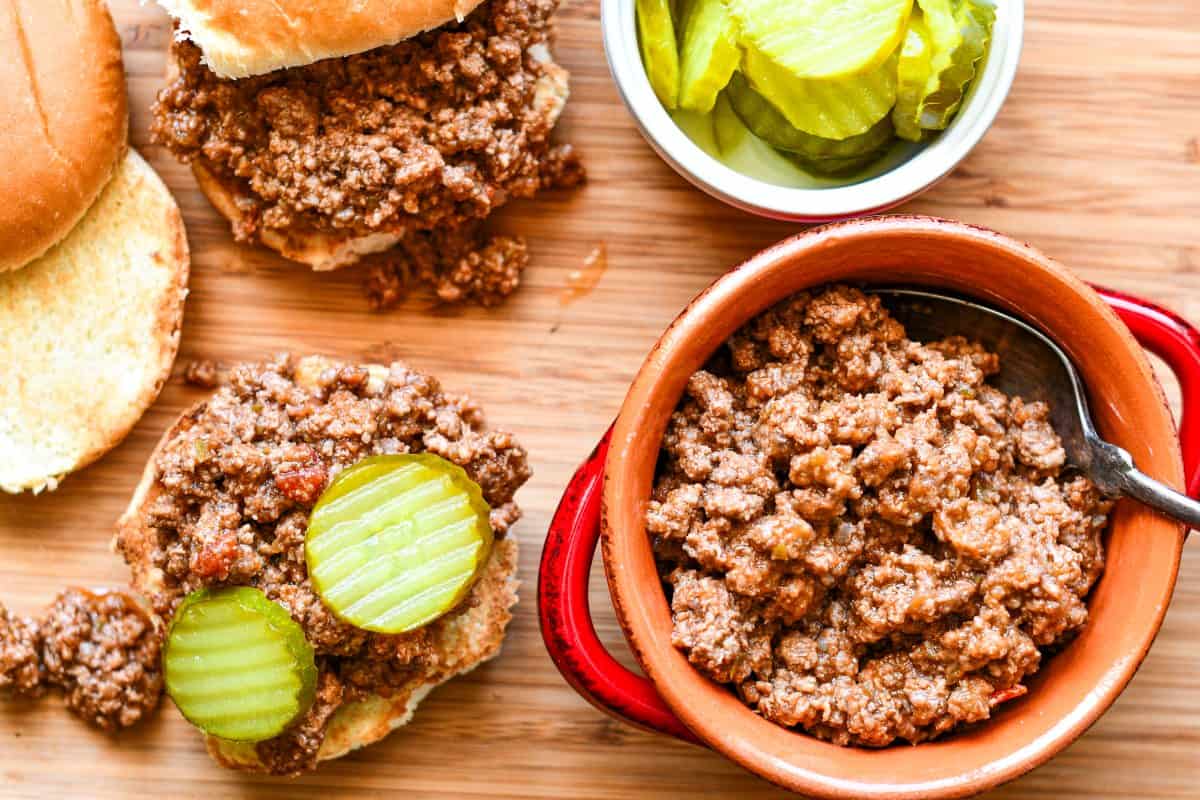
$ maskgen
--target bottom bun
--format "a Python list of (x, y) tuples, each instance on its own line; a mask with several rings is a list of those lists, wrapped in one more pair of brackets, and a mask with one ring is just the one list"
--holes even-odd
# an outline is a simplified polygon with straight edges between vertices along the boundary
[[(382, 739), (411, 720), (418, 705), (434, 688), (456, 676), (466, 673), (499, 653), (507, 624), (511, 618), (510, 608), (517, 602), (517, 582), (514, 577), (517, 560), (517, 545), (513, 538), (497, 541), (485, 571), (472, 592), (473, 606), (445, 626), (437, 642), (437, 653), (430, 669), (414, 678), (390, 697), (374, 695), (365, 700), (341, 705), (332, 717), (318, 756), (319, 761), (334, 759)], [(209, 736), (207, 740), (208, 753), (221, 765), (233, 769), (266, 772), (253, 743), (232, 742)]]

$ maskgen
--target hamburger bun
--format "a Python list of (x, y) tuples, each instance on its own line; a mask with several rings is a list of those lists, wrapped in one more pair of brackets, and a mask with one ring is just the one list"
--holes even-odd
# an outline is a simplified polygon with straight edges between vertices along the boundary
[[(437, 655), (422, 672), (414, 672), (409, 682), (390, 697), (372, 695), (363, 700), (340, 706), (331, 719), (317, 760), (331, 760), (378, 741), (410, 720), (418, 704), (437, 686), (498, 655), (517, 595), (517, 542), (512, 536), (496, 540), (484, 571), (466, 599), (467, 610), (445, 624), (436, 643)], [(159, 452), (176, 436), (188, 429), (203, 406), (203, 401), (184, 413), (165, 433), (148, 462), (130, 503), (118, 523), (117, 541), (130, 564), (133, 587), (147, 597), (163, 590), (164, 574), (151, 564), (156, 541), (149, 522), (150, 512), (161, 489), (155, 466)], [(230, 742), (206, 735), (207, 751), (220, 765), (233, 769), (266, 772), (253, 743)], [(322, 356), (308, 356), (296, 364), (295, 379), (299, 385), (314, 387), (331, 362)], [(388, 369), (382, 365), (369, 365), (372, 378), (385, 379)]]
[(0, 0), (0, 37), (6, 57), (0, 60), (0, 94), (4, 108), (0, 116), (0, 198), (0, 272), (21, 268), (62, 240), (77, 224), (111, 178), (127, 146), (128, 111), (120, 41), (105, 5), (99, 0)]
[(283, 68), (307, 65), (323, 59), (353, 54), (396, 43), (469, 14), (482, 0), (324, 0), (159, 0), (160, 4), (179, 22), (180, 31), (200, 48), (209, 67), (220, 77), (236, 79), (271, 72)]
[(154, 170), (132, 149), (88, 213), (61, 243), (20, 271), (0, 274), (0, 363), (4, 364), (5, 380), (0, 381), (0, 488), (10, 492), (53, 490), (62, 476), (93, 462), (123, 439), (157, 396), (170, 372), (178, 346), (189, 267), (188, 249), (181, 216), (173, 198)]
[[(257, 231), (258, 241), (291, 260), (309, 265), (316, 271), (329, 271), (354, 264), (366, 255), (386, 251), (400, 242), (401, 235), (388, 232), (378, 232), (359, 236), (347, 235), (339, 236), (326, 232), (298, 229), (283, 230), (261, 227)], [(552, 126), (556, 123), (568, 99), (569, 87), (567, 71), (552, 61), (549, 49), (543, 45), (536, 45), (529, 50), (534, 57), (546, 65), (545, 75), (538, 80), (533, 102)], [(254, 206), (251, 198), (239, 203), (240, 188), (232, 182), (224, 181), (204, 166), (202, 158), (190, 164), (197, 184), (216, 210), (237, 228), (245, 215), (242, 208)], [(173, 59), (168, 59), (167, 80), (170, 84), (178, 76), (179, 68)]]

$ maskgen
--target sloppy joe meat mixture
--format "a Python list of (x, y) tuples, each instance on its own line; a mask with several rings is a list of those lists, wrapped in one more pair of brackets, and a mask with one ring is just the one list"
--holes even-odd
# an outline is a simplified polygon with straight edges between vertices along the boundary
[(122, 530), (117, 545), (134, 571), (136, 585), (147, 585), (147, 571), (161, 571), (162, 590), (151, 599), (158, 613), (169, 619), (181, 598), (197, 588), (222, 585), (252, 585), (289, 610), (316, 651), (320, 676), (316, 701), (305, 716), (279, 737), (257, 744), (257, 752), (267, 769), (285, 775), (313, 767), (329, 719), (340, 705), (373, 694), (388, 696), (430, 667), (439, 628), (474, 602), (470, 593), (456, 611), (416, 631), (398, 635), (371, 633), (340, 621), (325, 607), (307, 579), (304, 543), (310, 511), (329, 482), (341, 470), (372, 454), (432, 452), (460, 465), (480, 487), (491, 508), (491, 527), (502, 538), (520, 515), (513, 494), (530, 476), (525, 450), (507, 433), (486, 430), (481, 410), (467, 398), (443, 393), (437, 381), (395, 363), (380, 377), (359, 366), (335, 362), (312, 381), (297, 382), (297, 362), (283, 356), (271, 363), (234, 366), (227, 384), (189, 414), (153, 460), (156, 481), (148, 516), (149, 532)]
[(959, 336), (932, 343), (912, 342), (875, 296), (837, 286), (790, 298), (743, 326), (706, 368), (692, 375), (664, 437), (647, 523), (671, 605), (674, 642), (705, 675), (733, 687), (747, 704), (769, 720), (845, 745), (884, 746), (898, 739), (919, 743), (963, 724), (988, 718), (996, 704), (1025, 692), (1023, 679), (1038, 669), (1045, 652), (1072, 636), (1088, 619), (1084, 599), (1103, 568), (1102, 534), (1111, 505), (1086, 478), (1065, 469), (1065, 455), (1043, 404), (1006, 396), (984, 381), (999, 368), (996, 355)]
[(87, 721), (109, 732), (135, 724), (157, 706), (164, 685), (160, 665), (161, 633), (150, 613), (122, 591), (93, 592), (81, 589), (69, 589), (60, 594), (44, 617), (37, 619), (11, 614), (0, 605), (0, 688), (22, 696), (40, 696), (49, 685), (63, 690), (68, 708)]
[[(180, 72), (160, 94), (153, 108), (152, 138), (186, 161), (196, 161), (237, 194), (244, 221), (234, 227), (239, 239), (254, 239), (261, 228), (362, 236), (382, 232), (403, 235), (408, 245), (378, 264), (368, 289), (377, 306), (393, 302), (404, 278), (430, 282), (444, 299), (495, 302), (511, 287), (524, 264), (524, 243), (504, 237), (489, 246), (477, 223), (511, 198), (529, 197), (545, 186), (572, 186), (583, 180), (583, 169), (570, 146), (550, 144), (559, 101), (551, 97), (547, 86), (559, 68), (544, 58), (557, 0), (489, 0), (465, 18), (391, 46), (239, 80), (221, 79), (201, 62), (201, 51), (188, 40), (176, 39), (171, 50)], [(431, 230), (451, 231), (452, 259), (428, 259), (420, 251), (439, 244), (429, 239)]]

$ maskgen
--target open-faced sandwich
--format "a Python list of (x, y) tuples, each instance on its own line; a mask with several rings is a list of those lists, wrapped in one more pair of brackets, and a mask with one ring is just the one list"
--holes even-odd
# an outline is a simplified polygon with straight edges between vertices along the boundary
[(433, 284), (444, 301), (471, 297), (490, 304), (514, 289), (526, 258), (524, 244), (507, 236), (489, 240), (479, 232), (479, 222), (511, 198), (531, 196), (542, 187), (577, 183), (583, 173), (569, 146), (554, 146), (549, 139), (568, 96), (567, 75), (550, 57), (551, 20), (559, 0), (367, 0), (350, 4), (336, 1), (159, 0), (180, 23), (169, 56), (168, 83), (154, 106), (153, 138), (191, 166), (201, 188), (243, 241), (256, 241), (319, 270), (334, 269), (395, 246), (412, 276)]
[(443, 393), (437, 381), (402, 366), (354, 365), (317, 357), (235, 366), (226, 385), (182, 416), (160, 442), (120, 526), (114, 545), (131, 566), (135, 586), (168, 625), (162, 660), (166, 690), (185, 717), (208, 735), (208, 751), (224, 766), (293, 775), (381, 738), (410, 718), (418, 702), (435, 686), (497, 654), (516, 596), (516, 542), (506, 535), (520, 513), (512, 497), (530, 474), (524, 449), (507, 433), (486, 430), (479, 408), (466, 398)]

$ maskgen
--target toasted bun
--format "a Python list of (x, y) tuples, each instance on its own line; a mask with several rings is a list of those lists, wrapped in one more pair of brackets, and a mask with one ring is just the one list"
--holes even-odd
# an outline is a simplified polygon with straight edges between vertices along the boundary
[(209, 67), (222, 78), (242, 78), (289, 67), (304, 66), (326, 58), (340, 57), (396, 43), (414, 35), (463, 18), (483, 0), (281, 0), (157, 0), (179, 23), (181, 32), (199, 47)]
[(89, 464), (122, 440), (156, 397), (169, 374), (178, 346), (189, 265), (183, 222), (173, 198), (154, 170), (132, 149), (89, 212), (60, 244), (22, 270), (0, 274), (0, 360), (5, 378), (0, 381), (0, 488), (11, 491), (54, 489), (62, 476)]
[[(498, 654), (517, 598), (517, 543), (511, 536), (497, 541), (481, 578), (471, 590), (469, 609), (442, 627), (435, 656), (423, 672), (414, 673), (409, 683), (387, 698), (377, 695), (339, 707), (331, 720), (317, 759), (328, 761), (375, 742), (407, 723), (412, 717), (418, 704), (438, 685), (467, 672)], [(164, 445), (191, 426), (202, 407), (202, 402), (188, 411), (165, 433), (147, 464), (131, 502), (118, 523), (118, 535), (126, 558), (130, 560), (133, 587), (147, 596), (162, 590), (163, 573), (150, 563), (156, 545), (148, 514), (159, 492), (154, 464)], [(220, 765), (238, 770), (265, 771), (253, 743), (237, 743), (206, 736), (207, 751)], [(294, 380), (301, 386), (313, 386), (331, 362), (322, 356), (309, 356), (297, 362)], [(370, 365), (371, 380), (385, 380), (388, 370), (384, 366)]]
[[(402, 239), (398, 234), (382, 232), (361, 236), (339, 236), (331, 233), (307, 230), (280, 230), (263, 227), (258, 230), (259, 242), (291, 260), (306, 264), (318, 271), (328, 271), (351, 265), (367, 255), (384, 251), (396, 245)], [(538, 81), (533, 102), (546, 116), (551, 126), (559, 119), (569, 94), (568, 73), (552, 61), (548, 48), (538, 44), (529, 51), (546, 65), (546, 74)], [(239, 191), (237, 186), (220, 180), (197, 159), (191, 166), (199, 187), (217, 210), (232, 223), (237, 224), (244, 214), (238, 201)], [(168, 81), (179, 72), (173, 61), (168, 65)]]
[(112, 175), (127, 145), (128, 114), (120, 41), (107, 10), (100, 0), (0, 0), (0, 39), (5, 57), (0, 58), (0, 164), (0, 272), (21, 268), (63, 239), (85, 214)]

